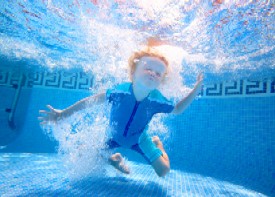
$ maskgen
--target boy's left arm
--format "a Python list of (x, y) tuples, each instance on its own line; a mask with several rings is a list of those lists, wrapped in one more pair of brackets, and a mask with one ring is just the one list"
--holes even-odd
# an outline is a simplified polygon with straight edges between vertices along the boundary
[(198, 93), (201, 89), (202, 84), (203, 80), (203, 75), (204, 74), (200, 73), (197, 78), (197, 81), (194, 88), (193, 89), (188, 95), (189, 96), (187, 96), (177, 103), (172, 112), (172, 113), (176, 114), (180, 114), (190, 105), (197, 95)]

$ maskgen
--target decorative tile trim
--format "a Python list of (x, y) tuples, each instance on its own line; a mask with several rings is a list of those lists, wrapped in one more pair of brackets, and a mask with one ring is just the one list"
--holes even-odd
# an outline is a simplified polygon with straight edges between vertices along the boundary
[[(93, 85), (93, 76), (91, 76), (83, 72), (69, 72), (61, 71), (59, 72), (31, 72), (26, 74), (22, 74), (25, 76), (25, 80), (23, 84), (23, 88), (31, 88), (35, 87), (48, 88), (54, 88), (74, 90), (89, 90)], [(0, 70), (0, 85), (8, 86), (17, 84), (21, 73), (15, 72)]]
[[(203, 85), (200, 95), (205, 98), (219, 98), (223, 97), (227, 98), (234, 97), (274, 96), (275, 96), (275, 77), (262, 80), (246, 80), (228, 81), (212, 84), (207, 84)], [(26, 74), (23, 74), (25, 79), (23, 85), (24, 88), (31, 88), (35, 87), (44, 88), (54, 88), (72, 90), (90, 90), (93, 86), (93, 76), (87, 74), (83, 72), (76, 72), (61, 71), (57, 72), (30, 72)], [(1, 70), (0, 68), (0, 85), (8, 86), (17, 84), (20, 76), (20, 72)]]
[(225, 95), (242, 95), (243, 93), (243, 80), (240, 80), (239, 84), (237, 81), (235, 81), (230, 83), (226, 82), (224, 83), (225, 89)]
[(218, 84), (213, 84), (213, 87), (211, 87), (211, 86), (206, 89), (205, 95), (212, 96), (220, 96), (222, 95), (222, 91), (223, 85), (222, 83)]
[(275, 78), (268, 78), (270, 79), (258, 80), (241, 80), (233, 81), (227, 82), (229, 81), (209, 85), (205, 85), (203, 86), (200, 94), (202, 97), (209, 98), (231, 97), (239, 97), (270, 96), (275, 96)]

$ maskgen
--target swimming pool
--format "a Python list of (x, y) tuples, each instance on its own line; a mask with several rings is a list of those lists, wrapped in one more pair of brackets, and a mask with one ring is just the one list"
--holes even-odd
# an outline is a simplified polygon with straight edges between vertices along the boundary
[[(183, 1), (130, 1), (37, 1), (1, 1), (0, 62), (0, 132), (0, 196), (7, 196), (161, 196), (275, 196), (275, 81), (274, 58), (274, 4), (269, 1), (252, 2), (248, 1), (218, 2), (214, 3)], [(58, 126), (41, 128), (37, 119), (39, 110), (50, 104), (57, 108), (63, 109), (82, 98), (127, 79), (125, 61), (135, 48), (148, 37), (156, 34), (185, 50), (175, 53), (181, 57), (179, 65), (175, 66), (172, 78), (180, 79), (180, 83), (173, 81), (164, 88), (164, 92), (178, 98), (177, 88), (183, 96), (192, 88), (197, 72), (203, 71), (205, 75), (204, 86), (199, 96), (181, 116), (161, 116), (154, 119), (151, 125), (152, 133), (160, 135), (171, 161), (171, 172), (164, 178), (159, 178), (141, 156), (129, 150), (119, 149), (126, 158), (132, 172), (129, 176), (121, 174), (98, 158), (92, 158), (100, 147), (103, 139), (98, 133), (105, 128), (107, 119), (104, 106), (83, 112)]]

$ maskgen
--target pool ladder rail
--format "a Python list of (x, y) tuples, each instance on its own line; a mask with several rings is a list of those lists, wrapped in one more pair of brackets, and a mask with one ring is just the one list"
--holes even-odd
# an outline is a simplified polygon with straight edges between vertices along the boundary
[(9, 113), (8, 122), (9, 127), (13, 130), (17, 128), (16, 127), (14, 121), (14, 117), (18, 101), (18, 99), (19, 99), (22, 87), (24, 84), (25, 80), (25, 76), (22, 74), (21, 74), (18, 81), (18, 84), (8, 85), (4, 85), (0, 84), (0, 86), (2, 86), (14, 88), (16, 89), (12, 103), (11, 107), (9, 108), (4, 109), (5, 112)]

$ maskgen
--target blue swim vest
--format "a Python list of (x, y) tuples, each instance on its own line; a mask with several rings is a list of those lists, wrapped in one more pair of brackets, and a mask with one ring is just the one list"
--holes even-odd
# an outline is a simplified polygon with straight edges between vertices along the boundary
[(112, 134), (112, 139), (116, 141), (120, 145), (124, 147), (130, 147), (136, 144), (138, 144), (140, 135), (147, 129), (148, 125), (154, 114), (159, 113), (170, 113), (174, 108), (172, 102), (167, 100), (158, 90), (153, 90), (146, 98), (141, 101), (137, 101), (134, 95), (133, 91), (133, 87), (132, 83), (128, 82), (117, 85), (114, 89), (108, 89), (106, 93), (107, 102), (111, 103), (110, 126)]

